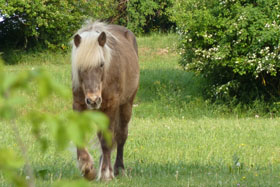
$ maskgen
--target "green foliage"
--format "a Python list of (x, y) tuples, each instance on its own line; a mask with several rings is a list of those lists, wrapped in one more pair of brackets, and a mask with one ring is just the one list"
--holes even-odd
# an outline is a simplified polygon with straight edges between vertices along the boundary
[(0, 67), (0, 74), (1, 78), (0, 83), (0, 102), (1, 100), (0, 109), (0, 114), (3, 118), (11, 120), (17, 116), (16, 108), (21, 105), (25, 103), (25, 98), (20, 97), (16, 94), (18, 90), (27, 89), (28, 91), (28, 85), (31, 81), (35, 81), (38, 86), (38, 102), (42, 101), (48, 97), (54, 92), (64, 97), (70, 94), (69, 90), (63, 88), (59, 85), (50, 79), (49, 74), (41, 69), (36, 70), (28, 72), (24, 71), (20, 73), (15, 76), (4, 72), (3, 68)]
[(45, 123), (49, 124), (49, 129), (55, 141), (55, 145), (57, 146), (58, 150), (63, 150), (68, 147), (70, 140), (79, 147), (84, 147), (93, 137), (97, 131), (101, 131), (104, 135), (108, 142), (110, 142), (110, 134), (106, 131), (108, 127), (109, 122), (108, 118), (103, 115), (102, 113), (89, 111), (81, 113), (75, 112), (70, 112), (59, 115), (43, 114), (39, 112), (34, 111), (29, 113), (29, 117), (27, 117), (31, 120), (32, 126), (32, 132), (40, 143), (41, 143), (42, 151), (46, 151), (48, 144), (49, 140), (45, 138), (41, 129), (42, 124)]
[[(56, 146), (58, 150), (64, 150), (69, 144), (72, 141), (76, 146), (81, 147), (85, 146), (97, 131), (101, 131), (109, 143), (111, 136), (107, 130), (108, 129), (109, 121), (107, 117), (102, 113), (89, 111), (80, 113), (74, 111), (57, 114), (43, 113), (39, 110), (44, 101), (54, 94), (63, 98), (69, 98), (70, 93), (70, 89), (56, 83), (47, 72), (41, 69), (36, 69), (29, 71), (22, 71), (16, 75), (6, 73), (1, 62), (0, 73), (0, 118), (8, 121), (11, 126), (18, 132), (15, 121), (19, 115), (18, 110), (20, 108), (25, 104), (27, 104), (27, 98), (19, 96), (19, 93), (25, 91), (30, 93), (30, 84), (37, 86), (37, 97), (33, 98), (37, 104), (37, 108), (27, 112), (26, 118), (32, 125), (32, 133), (40, 144), (43, 151), (46, 151), (49, 145), (50, 139), (47, 139), (45, 129), (42, 128), (42, 124), (46, 123), (48, 126)], [(23, 163), (28, 164), (28, 158), (25, 158), (24, 163), (21, 158), (16, 157), (14, 152), (9, 149), (0, 148), (0, 169), (4, 172), (7, 179), (8, 179), (17, 186), (26, 186), (26, 182), (22, 177), (17, 174), (18, 170), (23, 166)], [(18, 143), (22, 150), (25, 150), (23, 143), (18, 136)], [(37, 173), (44, 175), (45, 171), (41, 170)], [(26, 157), (26, 152), (22, 151), (24, 156)], [(77, 182), (77, 184), (82, 184), (84, 183)]]
[(169, 19), (167, 12), (166, 13), (167, 8), (172, 6), (173, 0), (132, 0), (128, 1), (122, 0), (124, 1), (120, 1), (118, 8), (118, 14), (119, 18), (118, 23), (125, 25), (134, 32), (138, 34), (140, 33), (153, 31), (161, 29), (164, 30), (168, 30), (173, 24)]
[(255, 99), (278, 100), (280, 93), (280, 81), (279, 77), (280, 63), (280, 20), (279, 18), (280, 2), (277, 0), (189, 0), (185, 0), (174, 4), (173, 14), (172, 18), (178, 25), (178, 31), (181, 37), (180, 47), (181, 57), (180, 64), (188, 71), (193, 71), (206, 77), (209, 81), (210, 85), (206, 94), (214, 99), (221, 99), (229, 101), (235, 98), (239, 101), (248, 102)]
[(137, 34), (159, 30), (167, 30), (174, 25), (169, 19), (167, 11), (167, 8), (172, 6), (174, 0), (129, 0), (95, 0), (91, 1), (61, 0), (46, 0), (42, 1), (36, 0), (0, 0), (0, 16), (4, 18), (4, 21), (0, 22), (0, 40), (4, 42), (0, 42), (0, 48), (4, 49), (9, 48), (32, 48), (37, 50), (43, 48), (67, 50), (69, 40), (78, 28), (88, 19), (93, 19), (106, 20), (110, 23), (120, 24), (127, 27)]
[(107, 18), (113, 15), (113, 9), (114, 5), (113, 0), (84, 1), (68, 0), (46, 0), (42, 1), (38, 0), (8, 0), (10, 1), (0, 0), (0, 15), (4, 17), (4, 21), (0, 23), (0, 41), (6, 41), (0, 44), (11, 47), (11, 45), (15, 47), (47, 47), (51, 49), (55, 49), (60, 48), (64, 50), (67, 48), (69, 39), (73, 34), (88, 17), (102, 19)]
[(23, 187), (27, 186), (27, 184), (24, 178), (18, 175), (17, 173), (20, 168), (23, 167), (24, 163), (24, 162), (21, 158), (17, 156), (15, 152), (9, 149), (0, 148), (0, 170), (4, 171), (4, 174), (7, 179), (16, 186)]

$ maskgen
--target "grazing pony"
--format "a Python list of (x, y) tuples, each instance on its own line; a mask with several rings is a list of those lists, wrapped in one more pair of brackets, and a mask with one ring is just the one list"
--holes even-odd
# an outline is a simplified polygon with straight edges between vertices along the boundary
[[(97, 21), (89, 23), (82, 28), (74, 35), (72, 51), (72, 80), (73, 102), (73, 109), (77, 111), (92, 110), (97, 110), (101, 111), (107, 115), (110, 121), (109, 129), (113, 134), (111, 147), (104, 139), (102, 133), (98, 132), (98, 137), (101, 145), (102, 155), (100, 159), (100, 163), (98, 175), (98, 180), (112, 180), (114, 176), (124, 172), (123, 155), (123, 150), (128, 134), (128, 124), (131, 118), (132, 113), (133, 101), (137, 92), (139, 83), (139, 75), (138, 52), (136, 39), (133, 33), (124, 27), (116, 25), (111, 25)], [(79, 168), (85, 178), (92, 180), (96, 178), (97, 173), (93, 165), (93, 159), (86, 148), (77, 148), (77, 155)], [(114, 171), (111, 165), (111, 159), (112, 145), (117, 146), (117, 154), (114, 166)]]

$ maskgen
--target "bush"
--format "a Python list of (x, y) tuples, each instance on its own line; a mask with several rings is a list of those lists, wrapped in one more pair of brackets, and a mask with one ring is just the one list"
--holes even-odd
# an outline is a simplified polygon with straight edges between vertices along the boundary
[(180, 43), (180, 52), (182, 57), (180, 63), (187, 71), (193, 71), (206, 77), (209, 81), (210, 85), (207, 91), (207, 95), (214, 99), (220, 98), (225, 100), (238, 99), (238, 101), (249, 102), (256, 99), (263, 98), (266, 100), (279, 100), (280, 92), (280, 45), (280, 12), (280, 2), (277, 0), (185, 0), (173, 5), (175, 6), (169, 10), (173, 13), (172, 20), (176, 21), (181, 38)]
[(131, 30), (137, 34), (150, 32), (151, 31), (163, 30), (165, 31), (170, 29), (175, 24), (170, 21), (167, 12), (167, 8), (171, 7), (173, 3), (173, 0), (130, 0), (131, 1), (124, 0), (120, 0), (118, 6), (117, 11), (118, 11), (117, 15), (114, 19), (119, 21), (116, 22), (127, 27)]
[(22, 47), (26, 48), (31, 47), (42, 47), (47, 47), (53, 49), (60, 47), (65, 49), (70, 38), (73, 34), (87, 18), (92, 17), (101, 19), (103, 18), (107, 18), (113, 15), (113, 11), (115, 4), (113, 0), (84, 1), (66, 0), (47, 0), (43, 1), (35, 0), (11, 0), (0, 3), (0, 16), (4, 17), (4, 21), (0, 23), (0, 34), (1, 46), (2, 48), (7, 46), (12, 47)]

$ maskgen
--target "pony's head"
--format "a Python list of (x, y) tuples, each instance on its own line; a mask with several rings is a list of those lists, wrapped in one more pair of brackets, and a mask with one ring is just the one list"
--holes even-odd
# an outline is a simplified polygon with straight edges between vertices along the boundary
[(111, 50), (107, 43), (107, 37), (105, 32), (99, 32), (91, 31), (89, 32), (83, 32), (74, 36), (73, 44), (72, 59), (72, 75), (73, 89), (75, 90), (79, 88), (82, 89), (85, 97), (85, 103), (89, 109), (99, 109), (101, 105), (102, 101), (102, 88), (106, 72), (108, 68), (111, 58)]

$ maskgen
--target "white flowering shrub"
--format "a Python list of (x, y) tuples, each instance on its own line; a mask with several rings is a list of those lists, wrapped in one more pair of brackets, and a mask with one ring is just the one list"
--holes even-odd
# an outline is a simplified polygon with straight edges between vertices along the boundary
[(206, 77), (211, 84), (210, 88), (207, 93), (210, 93), (212, 98), (237, 98), (241, 101), (248, 101), (262, 97), (266, 99), (276, 98), (280, 96), (280, 19), (280, 0), (181, 0), (170, 10), (172, 13), (172, 18), (177, 24), (179, 33), (181, 37), (180, 43), (181, 65), (188, 71), (193, 71)]

